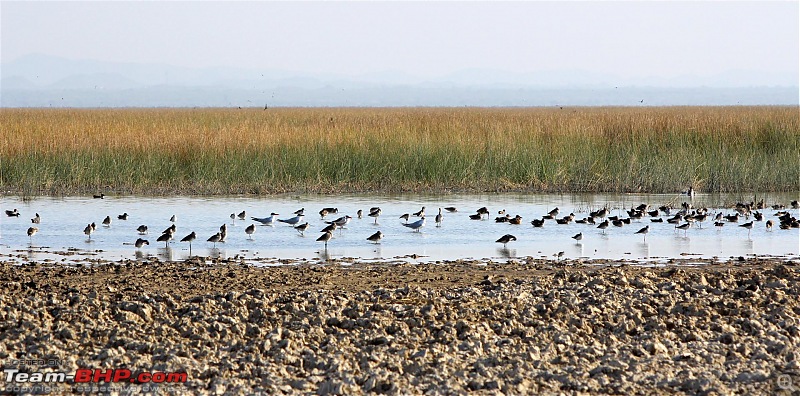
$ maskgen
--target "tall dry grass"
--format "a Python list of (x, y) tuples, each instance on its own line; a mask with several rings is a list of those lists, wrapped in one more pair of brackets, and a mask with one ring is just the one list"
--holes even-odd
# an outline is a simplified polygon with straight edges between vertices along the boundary
[(800, 118), (796, 107), (673, 107), (665, 108), (633, 108), (497, 109), (493, 108), (311, 109), (137, 109), (99, 110), (0, 109), (0, 186), (7, 191), (59, 194), (113, 190), (137, 193), (195, 193), (199, 194), (354, 191), (519, 190), (553, 192), (593, 192), (597, 191), (674, 192), (691, 185), (703, 191), (800, 191)]

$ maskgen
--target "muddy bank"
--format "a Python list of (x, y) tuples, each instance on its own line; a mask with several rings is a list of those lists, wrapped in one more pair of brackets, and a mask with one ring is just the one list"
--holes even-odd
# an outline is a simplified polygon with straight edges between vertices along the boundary
[(800, 381), (798, 342), (800, 338), (799, 267), (791, 262), (750, 261), (689, 267), (648, 268), (608, 264), (589, 266), (534, 261), (500, 264), (465, 262), (417, 265), (331, 264), (258, 268), (233, 262), (137, 263), (101, 263), (79, 267), (0, 264), (0, 327), (0, 359), (6, 367), (11, 359), (59, 359), (61, 365), (44, 370), (74, 371), (86, 367), (106, 369), (128, 367), (135, 371), (187, 372), (188, 383), (163, 388), (174, 393), (220, 394), (249, 392), (340, 394), (378, 393), (395, 394), (487, 392), (513, 394), (576, 392), (581, 393), (709, 394), (790, 392), (785, 379)]

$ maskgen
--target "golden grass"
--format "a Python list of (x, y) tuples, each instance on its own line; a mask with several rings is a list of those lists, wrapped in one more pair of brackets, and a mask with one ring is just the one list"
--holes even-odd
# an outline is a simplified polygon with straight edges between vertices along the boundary
[(355, 191), (479, 191), (516, 190), (542, 192), (674, 192), (691, 185), (703, 191), (800, 191), (800, 120), (797, 107), (670, 107), (664, 108), (434, 108), (345, 109), (339, 108), (285, 109), (125, 109), (105, 110), (1, 109), (0, 187), (13, 192), (62, 194), (106, 190), (137, 193), (195, 193), (202, 194)]

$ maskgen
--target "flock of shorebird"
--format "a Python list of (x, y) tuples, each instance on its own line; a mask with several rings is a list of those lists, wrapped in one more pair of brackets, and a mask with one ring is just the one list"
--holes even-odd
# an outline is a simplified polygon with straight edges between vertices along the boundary
[[(613, 216), (607, 207), (591, 212), (585, 218), (577, 219), (574, 213), (559, 218), (560, 209), (556, 207), (540, 218), (533, 219), (530, 223), (533, 227), (544, 227), (547, 221), (563, 224), (575, 223), (593, 225), (604, 234), (609, 227), (621, 228), (635, 220), (650, 219), (651, 223), (672, 223), (676, 232), (681, 231), (686, 235), (687, 230), (695, 225), (700, 228), (705, 221), (712, 220), (717, 228), (729, 223), (738, 223), (741, 218), (747, 222), (737, 225), (748, 230), (748, 238), (755, 222), (764, 221), (765, 215), (760, 211), (767, 209), (778, 210), (775, 214), (780, 229), (800, 228), (800, 223), (780, 204), (768, 206), (762, 202), (736, 203), (731, 214), (720, 212), (712, 213), (706, 208), (694, 208), (691, 203), (684, 202), (679, 209), (666, 206), (652, 208), (646, 203), (626, 211), (628, 217)], [(269, 226), (281, 223), (291, 226), (302, 235), (312, 226), (305, 219), (305, 207), (294, 212), (292, 217), (278, 219), (279, 213), (272, 213), (266, 217), (249, 217), (254, 222), (245, 228), (245, 233), (251, 240), (256, 230), (256, 223)], [(325, 221), (328, 216), (339, 214), (338, 207), (324, 207), (318, 213), (326, 225), (321, 231), (321, 235), (316, 240), (323, 243), (326, 249), (336, 230), (345, 228), (353, 218), (349, 214)], [(404, 226), (418, 233), (426, 224), (426, 209), (424, 205), (419, 211), (400, 216)], [(165, 243), (166, 248), (175, 238), (177, 217), (173, 215), (170, 219), (172, 225), (161, 232), (156, 241)], [(501, 209), (494, 222), (522, 225), (522, 215), (512, 215)], [(228, 224), (223, 224), (218, 231), (205, 240), (216, 248), (216, 243), (224, 243), (228, 234)], [(468, 217), (472, 220), (486, 220), (491, 218), (489, 208), (481, 207)], [(443, 212), (455, 213), (459, 210), (454, 207), (439, 208), (434, 220), (437, 227), (442, 225), (444, 217)], [(377, 224), (382, 212), (381, 207), (373, 207), (365, 214)], [(505, 234), (495, 241), (505, 246), (518, 238), (512, 234)], [(368, 242), (379, 243), (385, 236), (380, 230), (365, 238)], [(98, 227), (94, 222), (86, 225), (83, 232), (89, 240)], [(189, 244), (190, 254), (192, 243), (199, 236), (193, 231), (179, 240)], [(247, 212), (230, 213), (230, 218), (234, 225), (237, 219), (242, 221), (248, 219)], [(138, 249), (151, 243), (146, 239), (140, 237), (131, 244)], [(26, 231), (31, 243), (39, 230), (38, 226), (32, 226)], [(651, 225), (646, 225), (634, 233), (642, 235), (645, 241)], [(21, 213), (16, 209), (4, 211), (8, 217), (20, 217)], [(141, 225), (136, 229), (142, 237), (148, 233), (147, 225)], [(103, 226), (110, 227), (113, 218), (107, 215), (102, 222)], [(770, 219), (765, 222), (766, 230), (771, 231), (776, 222)], [(37, 225), (43, 220), (37, 212), (30, 222)], [(794, 209), (800, 208), (800, 204), (795, 200), (788, 205)], [(571, 237), (580, 242), (584, 237), (582, 232)], [(128, 213), (117, 215), (118, 220), (128, 220)], [(365, 215), (361, 209), (354, 214), (360, 219)], [(692, 197), (694, 192), (690, 189), (686, 194)], [(103, 199), (105, 195), (101, 194), (93, 197)], [(418, 220), (411, 221), (412, 216)]]

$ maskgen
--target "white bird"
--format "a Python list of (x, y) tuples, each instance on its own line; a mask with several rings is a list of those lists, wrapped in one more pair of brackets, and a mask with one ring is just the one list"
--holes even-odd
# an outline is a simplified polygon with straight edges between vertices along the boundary
[(272, 214), (268, 217), (263, 218), (251, 217), (252, 220), (262, 223), (264, 225), (272, 225), (276, 221), (277, 217), (280, 214), (276, 213), (270, 213)]
[(278, 219), (279, 222), (282, 222), (293, 226), (297, 224), (303, 220), (304, 215), (301, 214), (289, 219)]
[(410, 228), (416, 231), (418, 231), (425, 225), (425, 221), (426, 221), (425, 217), (422, 217), (421, 219), (412, 223), (403, 223), (402, 225), (406, 227)]

